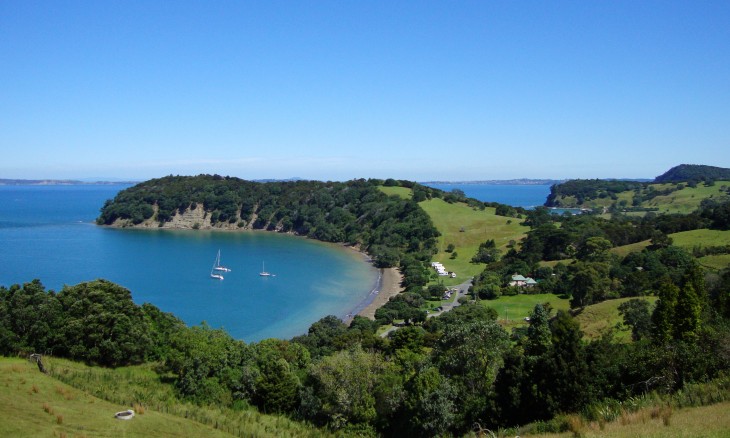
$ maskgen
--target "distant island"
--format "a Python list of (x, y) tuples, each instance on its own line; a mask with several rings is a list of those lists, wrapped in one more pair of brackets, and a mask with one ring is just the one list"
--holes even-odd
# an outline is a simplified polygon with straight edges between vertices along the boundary
[(559, 180), (553, 179), (534, 179), (523, 178), (519, 179), (497, 180), (481, 180), (459, 181), (445, 181), (441, 180), (437, 181), (424, 181), (419, 183), (425, 185), (432, 184), (471, 184), (478, 185), (476, 184), (487, 185), (547, 185), (558, 184), (567, 181), (563, 179)]
[(0, 185), (12, 186), (23, 185), (101, 185), (124, 184), (135, 184), (140, 181), (92, 181), (70, 180), (46, 179), (40, 179), (36, 180), (30, 179), (0, 179)]

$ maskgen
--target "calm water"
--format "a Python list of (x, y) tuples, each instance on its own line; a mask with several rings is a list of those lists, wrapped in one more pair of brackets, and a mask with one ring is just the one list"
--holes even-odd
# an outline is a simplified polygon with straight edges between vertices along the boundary
[[(344, 316), (360, 304), (373, 288), (378, 272), (354, 251), (306, 239), (266, 232), (233, 232), (129, 230), (103, 228), (92, 224), (104, 202), (126, 186), (89, 186), (0, 186), (0, 285), (6, 286), (39, 278), (48, 289), (59, 290), (64, 286), (99, 278), (111, 280), (131, 290), (135, 303), (149, 302), (193, 325), (205, 321), (213, 327), (226, 329), (232, 336), (251, 342), (270, 337), (287, 338), (306, 332), (311, 323), (328, 314)], [(222, 264), (232, 269), (223, 281), (211, 279), (209, 275), (218, 249), (221, 253)], [(263, 262), (274, 277), (259, 277)]]
[(543, 205), (550, 193), (550, 185), (510, 185), (488, 184), (428, 184), (428, 186), (449, 192), (454, 189), (459, 189), (463, 191), (467, 197), (474, 198), (483, 202), (496, 202), (517, 207), (531, 208)]

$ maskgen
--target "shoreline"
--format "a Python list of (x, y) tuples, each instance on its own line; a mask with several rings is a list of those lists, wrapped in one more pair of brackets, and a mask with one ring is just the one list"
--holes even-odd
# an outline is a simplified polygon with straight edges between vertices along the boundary
[(346, 324), (350, 323), (355, 315), (361, 316), (369, 319), (374, 320), (376, 310), (384, 305), (392, 297), (401, 292), (401, 284), (402, 277), (397, 268), (384, 268), (379, 270), (379, 276), (375, 286), (364, 300), (356, 306), (356, 308), (346, 316), (343, 320)]
[[(397, 268), (378, 268), (379, 274), (374, 286), (366, 297), (341, 319), (345, 324), (349, 324), (356, 315), (374, 320), (376, 310), (388, 302), (390, 298), (400, 293), (402, 289), (400, 285), (403, 277)], [(129, 226), (121, 225), (116, 223), (108, 225), (97, 225), (103, 227), (121, 229), (152, 230), (194, 232), (201, 231), (215, 232), (244, 233), (251, 232), (272, 233), (310, 240), (323, 244), (335, 246), (353, 252), (363, 259), (363, 263), (372, 263), (370, 256), (364, 251), (358, 247), (340, 243), (326, 242), (289, 232), (283, 233), (279, 231), (249, 228), (213, 227), (202, 227), (198, 229), (176, 225), (159, 227), (141, 224)]]

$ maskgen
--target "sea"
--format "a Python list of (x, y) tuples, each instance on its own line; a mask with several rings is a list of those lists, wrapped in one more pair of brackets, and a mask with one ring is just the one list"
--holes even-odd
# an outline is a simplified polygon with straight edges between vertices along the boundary
[[(211, 327), (224, 329), (235, 338), (253, 342), (268, 338), (287, 339), (306, 332), (312, 323), (327, 315), (334, 315), (343, 318), (363, 305), (376, 287), (379, 273), (360, 253), (342, 246), (294, 236), (260, 231), (249, 232), (116, 229), (94, 225), (102, 205), (129, 185), (50, 185), (46, 186), (0, 186), (0, 285), (7, 287), (39, 279), (47, 289), (59, 291), (65, 286), (101, 278), (112, 281), (129, 289), (136, 304), (148, 302), (192, 325), (204, 322)], [(221, 264), (231, 269), (220, 281), (209, 276), (219, 250), (221, 255)], [(265, 265), (269, 277), (259, 276)]]
[(467, 184), (463, 183), (426, 183), (425, 185), (448, 192), (457, 189), (462, 190), (466, 196), (485, 202), (495, 202), (508, 205), (530, 209), (544, 204), (550, 192), (550, 185), (538, 184), (483, 184), (471, 183)]
[[(379, 272), (362, 254), (341, 245), (324, 243), (302, 237), (259, 231), (233, 232), (227, 231), (118, 229), (98, 226), (94, 223), (104, 203), (129, 185), (48, 185), (0, 186), (0, 286), (6, 287), (39, 279), (48, 290), (60, 291), (64, 286), (102, 278), (126, 287), (137, 304), (150, 303), (181, 318), (188, 325), (206, 324), (211, 327), (224, 329), (235, 338), (251, 343), (267, 338), (287, 339), (307, 332), (310, 325), (326, 315), (333, 315), (345, 319), (360, 310), (372, 297), (378, 287)], [(549, 191), (549, 186), (464, 184), (435, 186), (446, 191), (457, 188), (474, 198), (530, 208), (543, 203)], [(210, 274), (219, 250), (221, 264), (231, 269), (222, 280), (211, 278)], [(265, 267), (273, 276), (265, 277), (258, 275)]]

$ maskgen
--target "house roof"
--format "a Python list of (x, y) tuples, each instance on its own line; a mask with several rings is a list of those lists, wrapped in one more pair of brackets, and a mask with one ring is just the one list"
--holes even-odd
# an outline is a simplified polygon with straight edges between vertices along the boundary
[(512, 276), (512, 281), (526, 281), (526, 279), (524, 276), (517, 274), (516, 274)]

